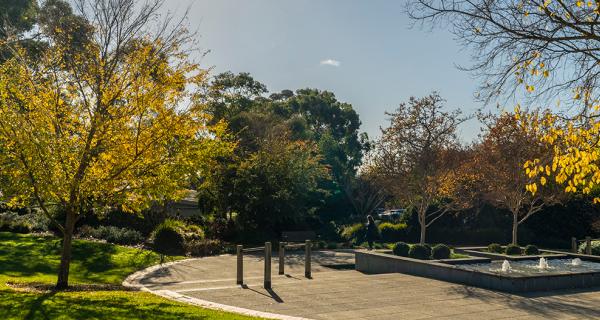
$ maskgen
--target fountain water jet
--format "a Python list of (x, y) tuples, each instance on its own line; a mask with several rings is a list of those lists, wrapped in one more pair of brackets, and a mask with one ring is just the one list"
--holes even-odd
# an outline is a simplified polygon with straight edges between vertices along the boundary
[(548, 269), (549, 267), (547, 260), (543, 257), (541, 257), (538, 264), (538, 268), (544, 270)]
[(579, 258), (574, 258), (571, 263), (574, 266), (581, 266), (582, 264), (582, 260)]
[(504, 260), (502, 264), (502, 272), (508, 272), (512, 269), (511, 268), (510, 264), (508, 260)]

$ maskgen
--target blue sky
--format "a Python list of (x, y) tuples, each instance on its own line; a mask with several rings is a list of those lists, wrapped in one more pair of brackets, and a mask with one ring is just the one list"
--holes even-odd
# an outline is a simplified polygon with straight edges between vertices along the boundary
[[(384, 0), (207, 0), (183, 1), (167, 0), (167, 9), (180, 12), (191, 3), (190, 26), (199, 32), (198, 45), (204, 50), (211, 51), (199, 61), (205, 67), (214, 67), (213, 74), (225, 71), (248, 72), (272, 91), (309, 87), (333, 91), (338, 99), (352, 104), (359, 114), (363, 124), (362, 129), (373, 138), (378, 135), (380, 126), (388, 125), (384, 111), (393, 111), (399, 103), (413, 96), (422, 96), (436, 90), (447, 100), (447, 108), (459, 108), (468, 114), (483, 106), (473, 99), (478, 83), (470, 74), (457, 69), (455, 65), (469, 65), (469, 52), (460, 47), (447, 30), (410, 28), (411, 22), (404, 12), (404, 1)], [(467, 141), (472, 140), (479, 131), (477, 121), (470, 121), (461, 127), (461, 137)]]

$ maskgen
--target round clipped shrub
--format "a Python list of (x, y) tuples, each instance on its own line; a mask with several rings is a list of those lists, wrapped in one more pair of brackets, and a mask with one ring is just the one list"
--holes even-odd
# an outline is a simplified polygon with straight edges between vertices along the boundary
[(167, 219), (156, 227), (152, 234), (153, 249), (162, 254), (173, 255), (184, 254), (184, 237), (181, 233), (181, 222), (175, 220)]
[(430, 250), (424, 245), (420, 244), (416, 244), (411, 246), (408, 253), (409, 257), (417, 259), (423, 259), (421, 260), (429, 259), (430, 255)]
[(506, 246), (506, 248), (505, 253), (508, 255), (520, 255), (522, 254), (522, 250), (520, 246), (512, 244), (510, 244)]
[(539, 253), (539, 249), (534, 245), (527, 245), (524, 250), (525, 254), (528, 255), (538, 255)]
[(398, 223), (396, 224), (388, 222), (384, 222), (378, 226), (382, 241), (390, 243), (392, 242), (396, 242), (407, 238), (407, 225), (404, 223)]
[(428, 258), (432, 256), (431, 255), (432, 248), (430, 244), (425, 243), (425, 244), (422, 245), (426, 248), (427, 252), (427, 256)]
[(404, 256), (404, 257), (408, 256), (410, 248), (411, 247), (407, 244), (403, 242), (398, 242), (394, 244), (392, 248), (393, 253), (398, 256)]
[(449, 259), (451, 254), (451, 250), (450, 249), (447, 245), (443, 244), (437, 244), (432, 248), (431, 255), (433, 259)]
[(488, 252), (493, 253), (503, 253), (503, 249), (501, 245), (497, 243), (490, 243), (487, 248)]

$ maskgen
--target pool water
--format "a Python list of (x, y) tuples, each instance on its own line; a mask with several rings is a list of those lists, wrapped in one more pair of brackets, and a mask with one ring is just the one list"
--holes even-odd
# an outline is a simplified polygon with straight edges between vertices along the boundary
[(457, 265), (456, 267), (468, 270), (486, 272), (490, 272), (512, 277), (527, 276), (561, 274), (583, 273), (592, 272), (600, 272), (600, 263), (588, 261), (581, 261), (581, 265), (573, 265), (573, 259), (547, 259), (548, 269), (543, 269), (539, 268), (539, 260), (530, 260), (510, 261), (510, 270), (506, 272), (502, 270), (503, 260), (495, 260), (490, 263), (481, 263)]

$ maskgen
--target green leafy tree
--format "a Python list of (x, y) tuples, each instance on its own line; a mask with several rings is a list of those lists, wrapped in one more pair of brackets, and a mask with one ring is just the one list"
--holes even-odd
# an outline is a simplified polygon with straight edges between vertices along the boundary
[[(217, 75), (205, 89), (204, 99), (209, 113), (214, 116), (213, 123), (224, 119), (238, 142), (235, 159), (224, 160), (220, 166), (221, 174), (214, 177), (217, 182), (199, 193), (203, 195), (200, 201), (208, 213), (223, 210), (230, 211), (231, 198), (242, 192), (234, 183), (238, 168), (242, 165), (242, 161), (263, 150), (265, 143), (273, 138), (272, 132), (287, 132), (287, 139), (293, 142), (302, 142), (314, 144), (317, 148), (321, 163), (330, 169), (331, 174), (328, 178), (319, 180), (319, 188), (326, 190), (328, 195), (323, 202), (323, 195), (319, 195), (320, 199), (311, 199), (311, 202), (320, 202), (320, 211), (325, 215), (336, 216), (335, 212), (347, 215), (353, 211), (343, 184), (355, 177), (356, 171), (362, 160), (363, 153), (368, 146), (366, 134), (359, 134), (360, 120), (350, 104), (339, 102), (331, 92), (308, 89), (294, 91), (286, 90), (268, 95), (266, 87), (255, 80), (247, 73), (234, 74), (229, 72)], [(273, 213), (267, 210), (266, 215)]]
[(39, 8), (36, 0), (0, 0), (0, 7), (1, 16), (0, 25), (0, 38), (6, 38), (9, 34), (20, 35), (29, 31), (34, 27)]
[(314, 214), (320, 198), (324, 196), (326, 191), (319, 188), (319, 181), (328, 178), (329, 171), (321, 162), (321, 158), (315, 144), (310, 142), (289, 140), (287, 132), (272, 131), (262, 144), (260, 150), (250, 155), (248, 159), (240, 163), (235, 181), (235, 189), (239, 190), (232, 199), (238, 215), (238, 220), (245, 229), (258, 231), (276, 236), (287, 227), (296, 224), (303, 224), (307, 217)]
[[(300, 89), (294, 94), (284, 91), (278, 95), (279, 99), (271, 101), (266, 105), (275, 114), (286, 119), (301, 118), (304, 122), (296, 125), (296, 134), (300, 136), (304, 135), (317, 142), (322, 153), (325, 161), (331, 168), (336, 181), (341, 182), (346, 176), (355, 174), (362, 161), (363, 154), (368, 147), (368, 139), (365, 133), (359, 133), (361, 123), (358, 115), (351, 104), (338, 101), (332, 92), (313, 89)], [(304, 132), (299, 131), (304, 128)]]
[(36, 0), (0, 0), (0, 62), (4, 61), (12, 56), (12, 53), (8, 45), (1, 43), (6, 41), (23, 43), (24, 34), (32, 30), (37, 22), (37, 17), (39, 10), (38, 4)]

